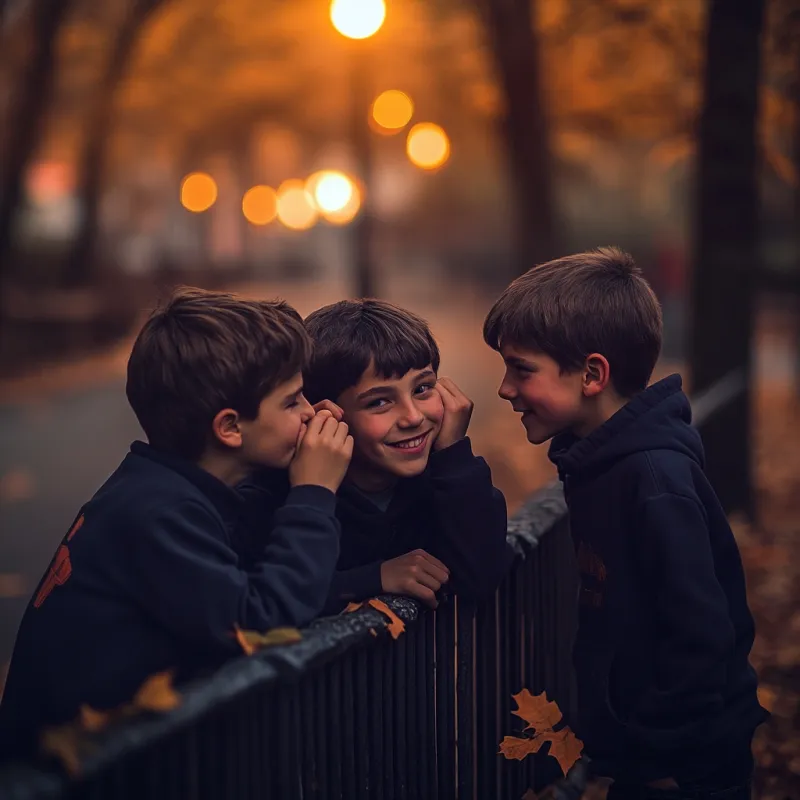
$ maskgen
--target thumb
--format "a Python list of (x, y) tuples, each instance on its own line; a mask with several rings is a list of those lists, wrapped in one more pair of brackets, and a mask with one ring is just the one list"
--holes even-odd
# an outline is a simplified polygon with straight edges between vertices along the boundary
[(296, 449), (299, 449), (303, 441), (307, 431), (308, 427), (306, 423), (302, 423), (300, 427), (296, 444)]

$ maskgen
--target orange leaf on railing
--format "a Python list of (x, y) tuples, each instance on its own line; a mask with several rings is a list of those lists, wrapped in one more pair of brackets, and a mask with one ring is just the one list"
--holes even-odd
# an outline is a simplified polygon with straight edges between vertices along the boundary
[(234, 631), (238, 642), (246, 654), (250, 655), (264, 648), (279, 645), (292, 643), (302, 640), (302, 635), (298, 629), (290, 627), (275, 628), (263, 633), (241, 629), (237, 626)]
[(354, 602), (350, 602), (343, 611), (342, 613), (350, 613), (357, 610), (363, 606), (363, 602), (356, 603)]
[(134, 709), (161, 712), (172, 710), (180, 704), (180, 697), (172, 685), (172, 671), (165, 671), (153, 675), (145, 681), (134, 696), (132, 704)]
[(506, 736), (501, 743), (499, 753), (509, 760), (521, 760), (531, 753), (537, 753), (545, 743), (549, 743), (549, 754), (556, 759), (565, 775), (580, 757), (584, 745), (567, 725), (556, 732), (553, 727), (562, 720), (562, 715), (556, 703), (548, 700), (545, 693), (534, 696), (526, 688), (511, 697), (516, 701), (518, 708), (512, 713), (529, 723), (524, 730), (533, 730), (535, 735), (527, 737)]
[(375, 598), (369, 599), (369, 605), (376, 609), (389, 618), (390, 622), (388, 629), (389, 632), (395, 640), (405, 631), (405, 623), (382, 601)]

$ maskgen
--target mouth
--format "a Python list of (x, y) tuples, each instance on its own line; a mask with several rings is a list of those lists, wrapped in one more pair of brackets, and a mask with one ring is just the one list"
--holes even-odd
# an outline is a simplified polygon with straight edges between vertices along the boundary
[(424, 433), (411, 438), (400, 440), (394, 442), (386, 443), (386, 445), (406, 454), (420, 454), (424, 449), (431, 432), (429, 429)]

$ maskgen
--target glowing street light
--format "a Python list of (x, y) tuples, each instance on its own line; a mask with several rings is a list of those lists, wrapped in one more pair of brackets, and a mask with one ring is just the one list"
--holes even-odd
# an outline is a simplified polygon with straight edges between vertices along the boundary
[(195, 172), (185, 176), (181, 183), (180, 198), (182, 205), (188, 210), (195, 213), (201, 213), (212, 207), (216, 201), (218, 194), (217, 184), (211, 176), (205, 173)]
[(242, 203), (242, 210), (245, 217), (251, 224), (259, 226), (267, 225), (274, 220), (277, 214), (277, 194), (272, 187), (264, 185), (250, 187), (244, 195)]
[(408, 135), (406, 147), (408, 156), (412, 163), (423, 169), (432, 170), (439, 168), (448, 160), (450, 153), (450, 143), (446, 133), (439, 125), (425, 122), (414, 125)]
[(358, 40), (368, 38), (376, 33), (383, 25), (386, 15), (386, 6), (384, 0), (332, 0), (330, 7), (330, 19), (335, 29), (345, 37)]
[(278, 189), (277, 196), (277, 215), (279, 220), (288, 228), (295, 230), (306, 230), (312, 227), (317, 222), (318, 213), (312, 198), (306, 189), (303, 180), (292, 179), (283, 182)]
[(361, 205), (360, 193), (354, 182), (342, 172), (330, 170), (316, 173), (311, 176), (306, 183), (306, 190), (313, 196), (316, 206), (325, 220), (336, 225), (342, 225), (351, 221), (357, 214)]
[(413, 103), (406, 93), (398, 90), (387, 90), (380, 94), (372, 104), (371, 118), (383, 132), (394, 133), (403, 128), (412, 117), (414, 108)]

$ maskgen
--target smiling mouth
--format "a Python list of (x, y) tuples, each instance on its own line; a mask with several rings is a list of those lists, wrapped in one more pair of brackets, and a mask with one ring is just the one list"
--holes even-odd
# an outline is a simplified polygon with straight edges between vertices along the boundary
[(395, 442), (387, 443), (387, 445), (400, 450), (415, 450), (420, 448), (425, 442), (430, 434), (430, 430), (415, 437)]

